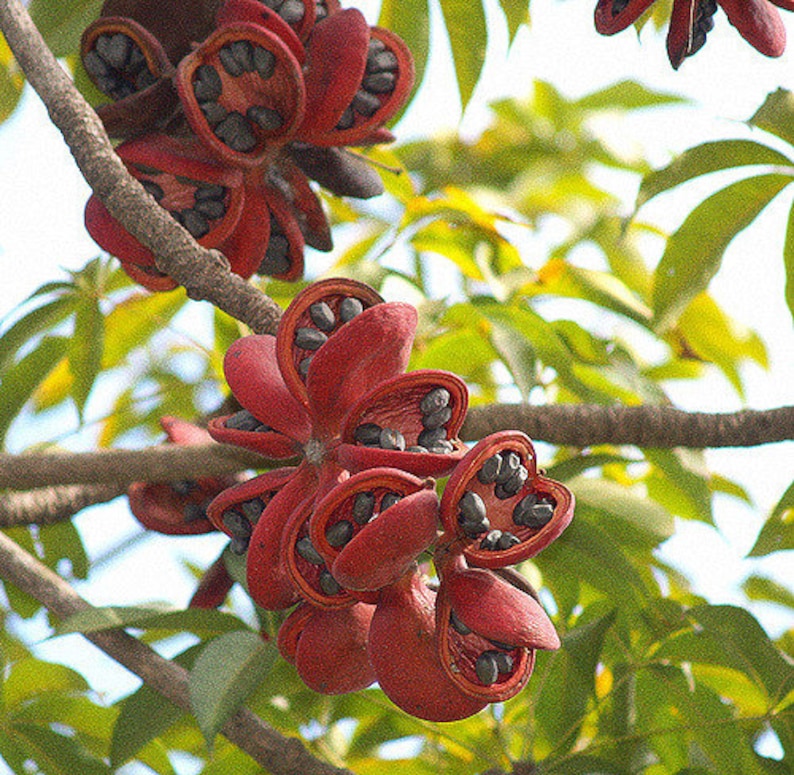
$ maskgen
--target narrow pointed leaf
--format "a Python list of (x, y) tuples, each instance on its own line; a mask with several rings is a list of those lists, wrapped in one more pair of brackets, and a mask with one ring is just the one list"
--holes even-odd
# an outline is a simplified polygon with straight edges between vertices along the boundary
[(428, 0), (384, 0), (381, 7), (378, 25), (395, 33), (406, 43), (412, 54), (414, 60), (415, 76), (415, 83), (420, 84), (423, 78), (430, 48), (430, 28)]
[(457, 81), (463, 109), (465, 108), (479, 79), (484, 62), (487, 42), (487, 29), (483, 6), (479, 0), (440, 0), (440, 4), (450, 42)]
[(755, 543), (748, 556), (753, 557), (765, 556), (774, 552), (794, 549), (794, 482), (783, 495), (764, 524)]
[(762, 105), (750, 119), (749, 123), (775, 135), (790, 144), (794, 145), (794, 94), (790, 91), (779, 87), (775, 92), (769, 94)]
[(111, 775), (111, 770), (107, 765), (89, 754), (77, 739), (59, 734), (46, 727), (24, 723), (18, 723), (13, 726), (14, 731), (18, 737), (24, 740), (30, 751), (30, 758), (37, 762), (43, 771), (51, 775), (102, 775)]
[(785, 271), (786, 275), (785, 288), (785, 299), (792, 316), (794, 318), (794, 206), (793, 205), (789, 213), (783, 252)]
[(82, 417), (86, 402), (96, 379), (99, 374), (104, 346), (104, 318), (96, 297), (85, 297), (80, 300), (76, 309), (74, 331), (70, 339), (68, 355), (69, 367), (72, 376), (71, 395), (77, 407), (79, 415)]

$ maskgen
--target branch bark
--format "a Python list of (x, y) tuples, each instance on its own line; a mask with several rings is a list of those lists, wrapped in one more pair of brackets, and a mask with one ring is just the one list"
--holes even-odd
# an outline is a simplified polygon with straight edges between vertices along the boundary
[(153, 251), (158, 267), (184, 286), (190, 299), (208, 301), (260, 333), (275, 333), (282, 312), (276, 303), (238, 276), (231, 273), (226, 259), (219, 251), (202, 248), (143, 188), (128, 172), (115, 152), (98, 116), (74, 86), (45, 43), (20, 0), (0, 0), (0, 26), (23, 72), (44, 103), (52, 121), (61, 132), (84, 178), (115, 219), (131, 234)]
[[(338, 768), (317, 759), (309, 753), (299, 740), (283, 736), (247, 709), (240, 709), (224, 726), (222, 732), (228, 739), (274, 775), (352, 775), (349, 770)], [(84, 635), (88, 640), (181, 708), (190, 712), (190, 707), (187, 671), (159, 655), (149, 647), (122, 630), (107, 630)], [(0, 533), (0, 576), (35, 598), (59, 618), (66, 618), (78, 612), (91, 608), (90, 604), (78, 595), (67, 582), (20, 547), (5, 534)]]

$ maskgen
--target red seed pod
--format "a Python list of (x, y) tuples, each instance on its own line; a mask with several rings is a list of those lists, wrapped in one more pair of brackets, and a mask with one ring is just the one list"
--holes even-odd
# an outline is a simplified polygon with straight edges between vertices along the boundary
[[(262, 186), (262, 193), (269, 210), (269, 236), (258, 264), (256, 271), (259, 275), (269, 276), (285, 281), (292, 281), (302, 277), (304, 268), (304, 249), (305, 241), (298, 220), (299, 211), (294, 207), (294, 201), (288, 201), (284, 194), (274, 186)], [(318, 201), (315, 203), (320, 209), (320, 216), (325, 219)], [(290, 197), (298, 197), (297, 192), (290, 192)], [(302, 205), (309, 206), (304, 199)]]
[(358, 603), (350, 607), (339, 609), (320, 609), (307, 604), (299, 605), (282, 624), (277, 641), (280, 652), (294, 665), (305, 684), (318, 693), (333, 695), (364, 689), (375, 681), (375, 673), (368, 659), (367, 644), (369, 627), (375, 609), (373, 605)]
[(473, 715), (486, 706), (489, 701), (465, 694), (449, 678), (440, 662), (437, 649), (435, 619), (436, 593), (428, 588), (420, 574), (415, 570), (408, 573), (394, 585), (382, 591), (370, 626), (368, 650), (380, 686), (392, 702), (413, 716), (431, 721), (454, 721)]
[(211, 609), (220, 607), (224, 602), (234, 583), (227, 569), (223, 555), (220, 555), (204, 573), (188, 605), (189, 608)]
[(276, 12), (258, 0), (226, 0), (218, 12), (215, 23), (218, 28), (235, 24), (239, 22), (250, 23), (268, 30), (281, 39), (290, 50), (300, 64), (304, 65), (306, 53), (303, 45), (292, 27)]
[(449, 678), (465, 693), (493, 702), (506, 700), (518, 693), (527, 684), (533, 668), (536, 648), (557, 649), (560, 644), (556, 631), (542, 607), (534, 598), (493, 571), (482, 569), (467, 569), (459, 556), (444, 566), (436, 608), (439, 656)]
[(595, 12), (595, 27), (600, 34), (611, 35), (621, 31), (635, 22), (643, 12), (652, 5), (655, 0), (598, 0)]
[(375, 591), (394, 583), (410, 568), (420, 554), (433, 544), (437, 536), (438, 520), (438, 499), (431, 480), (423, 480), (395, 469), (375, 468), (354, 475), (333, 489), (317, 505), (310, 521), (309, 538), (313, 547), (325, 561), (335, 580), (350, 591)]
[[(342, 429), (342, 444), (338, 452), (339, 462), (352, 471), (377, 465), (394, 467), (420, 475), (445, 476), (467, 452), (467, 448), (457, 437), (466, 415), (468, 404), (468, 393), (465, 383), (453, 373), (436, 370), (417, 370), (385, 381), (361, 398), (348, 414)], [(387, 431), (397, 431), (396, 436)]]
[(180, 63), (177, 74), (177, 86), (187, 118), (193, 130), (206, 145), (224, 161), (245, 167), (255, 167), (264, 163), (275, 148), (288, 141), (304, 117), (305, 92), (300, 65), (286, 44), (266, 28), (246, 23), (235, 23), (218, 29)]
[(485, 437), (462, 459), (448, 481), (441, 503), (441, 520), (445, 530), (462, 548), (463, 554), (470, 565), (489, 568), (496, 568), (514, 564), (535, 555), (561, 534), (573, 516), (574, 495), (562, 484), (538, 474), (534, 446), (526, 435), (517, 431), (503, 431)]
[(331, 250), (333, 245), (330, 227), (320, 199), (312, 188), (306, 175), (294, 164), (285, 157), (282, 161), (280, 173), (285, 184), (282, 196), (289, 207), (295, 220), (306, 243), (317, 250), (327, 252)]

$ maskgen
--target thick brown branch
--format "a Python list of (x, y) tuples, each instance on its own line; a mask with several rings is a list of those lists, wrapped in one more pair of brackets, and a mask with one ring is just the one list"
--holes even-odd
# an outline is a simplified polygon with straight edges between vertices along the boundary
[(61, 487), (47, 487), (24, 492), (5, 494), (0, 500), (0, 527), (10, 527), (34, 524), (43, 525), (52, 524), (70, 519), (80, 511), (88, 506), (109, 501), (125, 493), (126, 487), (110, 484), (108, 485), (72, 485)]
[(189, 296), (197, 300), (207, 300), (260, 333), (275, 333), (282, 311), (273, 301), (237, 276), (230, 273), (225, 257), (217, 251), (204, 249), (129, 175), (113, 148), (97, 115), (80, 94), (45, 44), (24, 6), (17, 0), (0, 0), (0, 26), (19, 65), (44, 103), (53, 122), (61, 132), (85, 179), (113, 216), (134, 236), (153, 251), (159, 268), (185, 287)]
[(521, 404), (483, 406), (470, 408), (461, 436), (469, 441), (499, 430), (520, 429), (533, 439), (558, 445), (584, 447), (600, 444), (628, 444), (643, 447), (686, 447), (693, 448), (748, 447), (794, 439), (794, 406), (765, 410), (744, 410), (733, 413), (694, 413), (666, 406), (609, 406), (578, 404), (565, 404), (542, 406)]
[[(297, 739), (284, 737), (247, 709), (242, 709), (223, 727), (223, 734), (270, 772), (276, 775), (353, 775), (348, 770), (340, 769), (314, 758)], [(121, 630), (108, 630), (85, 635), (91, 642), (178, 706), (190, 712), (187, 671), (160, 656), (149, 647)], [(35, 598), (60, 619), (91, 608), (63, 579), (21, 548), (7, 536), (0, 532), (0, 576)]]

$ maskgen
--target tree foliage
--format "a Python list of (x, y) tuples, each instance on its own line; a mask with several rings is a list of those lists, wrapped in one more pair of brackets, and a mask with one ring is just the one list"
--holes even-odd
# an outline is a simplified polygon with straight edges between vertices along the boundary
[[(90, 608), (61, 621), (47, 620), (40, 601), (5, 578), (0, 756), (13, 773), (183, 772), (182, 751), (202, 774), (260, 772), (262, 767), (219, 732), (243, 702), (280, 734), (300, 738), (317, 761), (359, 773), (589, 773), (669, 775), (776, 775), (793, 771), (794, 729), (790, 632), (775, 639), (743, 607), (716, 604), (693, 593), (692, 580), (660, 558), (659, 547), (675, 533), (676, 519), (714, 523), (715, 495), (748, 500), (741, 485), (708, 468), (703, 449), (602, 443), (548, 447), (545, 470), (577, 493), (576, 519), (559, 540), (520, 568), (538, 587), (563, 641), (559, 652), (540, 653), (530, 686), (515, 698), (464, 721), (433, 725), (397, 710), (377, 688), (333, 698), (308, 690), (273, 646), (281, 615), (251, 609), (242, 596), (231, 596), (222, 611), (183, 610), (184, 601)], [(749, 122), (761, 131), (754, 140), (731, 138), (696, 145), (657, 171), (643, 158), (622, 156), (599, 134), (597, 117), (658, 110), (681, 99), (629, 80), (570, 100), (551, 83), (535, 81), (527, 97), (493, 103), (490, 122), (475, 140), (431, 136), (365, 153), (382, 171), (387, 195), (365, 203), (326, 195), (339, 246), (323, 274), (351, 276), (416, 304), (421, 319), (410, 368), (448, 369), (465, 378), (477, 408), (509, 402), (670, 407), (670, 380), (700, 381), (717, 370), (743, 400), (745, 364), (768, 368), (767, 348), (756, 333), (738, 326), (708, 291), (726, 248), (794, 179), (794, 96), (782, 89), (770, 95)], [(43, 285), (0, 321), (0, 439), (4, 450), (50, 451), (89, 436), (95, 449), (151, 446), (160, 441), (163, 414), (193, 419), (217, 411), (229, 394), (222, 373), (223, 353), (247, 327), (221, 310), (192, 302), (183, 290), (152, 295), (135, 286), (108, 256), (87, 256), (84, 267)], [(131, 629), (156, 648), (177, 644), (175, 662), (188, 671), (191, 714), (145, 684), (116, 702), (105, 703), (77, 670), (41, 658), (28, 631), (36, 621), (52, 636)], [(383, 0), (379, 22), (403, 36), (415, 55), (418, 77), (433, 78), (427, 61), (439, 23), (449, 38), (459, 94), (465, 106), (481, 75), (490, 30), (483, 5), (442, 0), (440, 22), (431, 22), (429, 4), (413, 0)], [(72, 582), (95, 583), (102, 571), (88, 555), (79, 520), (6, 528), (12, 541)], [(51, 49), (68, 64), (89, 100), (97, 101), (76, 56), (80, 32), (99, 12), (97, 0), (32, 0), (29, 9)], [(706, 196), (669, 237), (642, 219), (644, 204), (665, 192), (730, 169), (741, 176)], [(760, 557), (793, 549), (794, 485), (783, 494), (760, 531), (750, 555)], [(14, 112), (24, 79), (5, 41), (0, 38), (0, 119)], [(771, 579), (752, 575), (743, 584), (747, 599), (793, 609), (791, 590)], [(637, 182), (637, 202), (623, 202), (600, 182), (605, 169)], [(790, 216), (785, 238), (786, 300), (794, 315), (794, 216)], [(305, 285), (256, 280), (259, 288), (283, 307)], [(500, 2), (511, 41), (528, 18), (526, 3)], [(228, 571), (242, 583), (239, 559), (224, 550)], [(665, 245), (657, 266), (649, 266), (648, 242)], [(7, 484), (5, 515), (14, 512), (16, 488)]]

